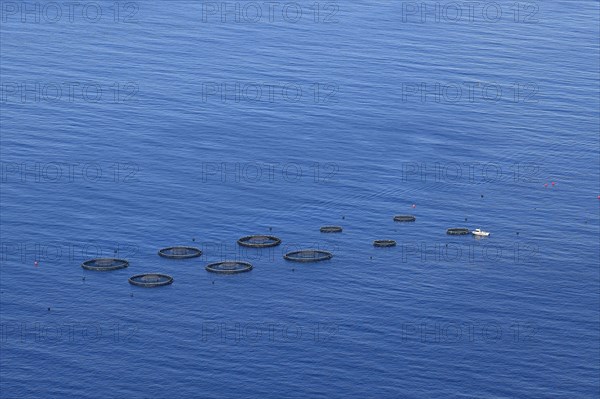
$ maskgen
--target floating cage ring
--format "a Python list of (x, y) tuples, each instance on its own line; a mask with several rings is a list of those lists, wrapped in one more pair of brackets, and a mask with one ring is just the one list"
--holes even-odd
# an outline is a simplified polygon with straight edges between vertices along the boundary
[(89, 270), (98, 271), (110, 271), (124, 268), (128, 267), (129, 263), (128, 261), (123, 259), (109, 258), (98, 258), (85, 261), (81, 264), (82, 268)]
[(159, 256), (167, 258), (176, 259), (182, 259), (193, 258), (201, 256), (202, 252), (200, 249), (194, 247), (184, 246), (174, 246), (172, 247), (163, 248), (158, 251)]
[(283, 258), (289, 261), (300, 262), (313, 262), (329, 260), (333, 257), (333, 254), (327, 251), (319, 250), (300, 250), (286, 253)]
[(392, 247), (397, 245), (396, 241), (394, 240), (374, 240), (373, 245), (376, 247)]
[(223, 261), (209, 264), (204, 268), (209, 272), (225, 274), (232, 274), (246, 272), (250, 271), (253, 267), (250, 263), (246, 262), (236, 261)]
[(416, 221), (416, 217), (412, 215), (398, 215), (394, 216), (393, 220), (397, 222), (414, 222)]
[(466, 228), (450, 228), (445, 232), (449, 235), (466, 235), (470, 233), (470, 230)]
[(149, 288), (162, 286), (172, 284), (173, 282), (173, 277), (164, 274), (156, 273), (148, 273), (144, 274), (135, 275), (129, 278), (129, 283), (137, 286)]
[(339, 233), (343, 231), (342, 227), (338, 226), (324, 226), (320, 228), (320, 232), (325, 233)]
[(274, 236), (268, 235), (252, 235), (246, 236), (241, 238), (237, 241), (239, 245), (247, 247), (259, 248), (272, 247), (277, 246), (281, 243), (281, 239)]

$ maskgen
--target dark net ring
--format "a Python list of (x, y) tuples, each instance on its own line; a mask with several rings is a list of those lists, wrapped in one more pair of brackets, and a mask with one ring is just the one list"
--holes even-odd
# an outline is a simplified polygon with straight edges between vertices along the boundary
[(194, 247), (182, 246), (175, 246), (171, 247), (163, 248), (158, 251), (159, 256), (167, 258), (176, 259), (184, 259), (197, 257), (201, 256), (202, 252), (200, 249)]
[(246, 236), (241, 238), (237, 241), (239, 245), (247, 247), (259, 248), (272, 247), (279, 245), (282, 241), (280, 239), (274, 236), (266, 235), (252, 235)]
[(397, 245), (395, 244), (397, 244), (395, 240), (375, 240), (372, 244), (376, 247), (392, 247)]
[(253, 267), (250, 263), (246, 262), (236, 261), (223, 261), (209, 264), (205, 267), (207, 271), (215, 273), (228, 274), (232, 274), (246, 272), (250, 271)]
[(157, 273), (149, 273), (143, 274), (135, 275), (129, 278), (129, 283), (137, 286), (149, 288), (167, 285), (172, 284), (173, 280), (171, 276), (163, 274)]
[(447, 229), (447, 234), (450, 235), (466, 235), (470, 233), (470, 230), (466, 228), (451, 228)]
[(416, 217), (412, 215), (397, 215), (396, 217), (395, 215), (393, 220), (397, 222), (414, 222), (416, 221)]
[(110, 271), (125, 268), (129, 265), (128, 261), (123, 259), (109, 258), (98, 258), (85, 261), (81, 264), (82, 268), (89, 270), (98, 271)]
[(333, 257), (333, 254), (327, 251), (319, 250), (301, 250), (297, 251), (290, 252), (284, 255), (284, 259), (289, 261), (300, 262), (313, 262), (329, 260)]
[(320, 228), (320, 232), (325, 233), (338, 233), (342, 232), (342, 227), (338, 226), (324, 226)]
[(469, 234), (471, 231), (462, 227), (454, 227), (447, 230), (446, 229), (446, 234), (450, 234), (452, 236), (463, 236)]

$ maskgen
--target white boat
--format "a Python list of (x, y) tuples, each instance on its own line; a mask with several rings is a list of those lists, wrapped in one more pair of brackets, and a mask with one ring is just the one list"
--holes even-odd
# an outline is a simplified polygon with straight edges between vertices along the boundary
[(482, 230), (478, 228), (472, 231), (472, 234), (476, 236), (486, 237), (490, 235), (490, 232), (487, 232)]

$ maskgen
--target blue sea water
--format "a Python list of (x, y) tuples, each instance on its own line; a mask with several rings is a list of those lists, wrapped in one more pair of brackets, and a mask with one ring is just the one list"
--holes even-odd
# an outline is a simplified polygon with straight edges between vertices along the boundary
[[(309, 2), (287, 3), (168, 1), (147, 0), (134, 2), (97, 1), (74, 6), (49, 2), (0, 2), (1, 143), (0, 398), (320, 397), (325, 398), (596, 398), (600, 396), (599, 151), (599, 3), (595, 1), (453, 3), (447, 2)], [(287, 250), (315, 247), (333, 252), (332, 261), (294, 265), (281, 258)], [(249, 260), (255, 267), (250, 273), (226, 276), (209, 274), (203, 266), (222, 259)], [(235, 244), (239, 236), (267, 232), (282, 238), (282, 245), (270, 250), (239, 249)], [(83, 271), (81, 261), (100, 256), (128, 258), (130, 268), (106, 273)], [(174, 284), (150, 290), (129, 285), (129, 275), (157, 271), (174, 276)], [(196, 245), (205, 252), (201, 258), (178, 261), (157, 257), (157, 249), (173, 245)], [(446, 236), (446, 228), (464, 226), (492, 231), (488, 239)], [(394, 249), (372, 248), (373, 239), (397, 239)], [(395, 214), (415, 214), (416, 223), (393, 223)], [(342, 234), (321, 234), (320, 225), (342, 225)]]

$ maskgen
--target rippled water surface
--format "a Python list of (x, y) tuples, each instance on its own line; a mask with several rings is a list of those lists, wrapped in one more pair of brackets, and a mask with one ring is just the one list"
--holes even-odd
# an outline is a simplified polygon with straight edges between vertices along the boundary
[[(71, 8), (43, 2), (1, 2), (1, 226), (2, 232), (0, 397), (5, 398), (293, 397), (594, 398), (599, 396), (599, 83), (599, 9), (597, 1), (503, 2), (457, 8), (450, 3), (381, 2), (281, 3), (166, 1), (98, 2)], [(292, 264), (283, 259), (284, 252), (305, 248), (330, 250), (335, 257), (323, 263)], [(248, 260), (255, 267), (250, 273), (222, 276), (206, 272), (205, 264), (226, 259)], [(128, 258), (129, 268), (103, 273), (82, 270), (81, 261), (99, 256)], [(127, 284), (131, 274), (162, 272), (174, 277), (171, 285), (149, 290)], [(260, 250), (237, 247), (236, 239), (249, 234), (274, 234), (283, 240), (279, 247)], [(159, 247), (191, 244), (205, 251), (201, 258), (175, 261), (157, 256)], [(447, 227), (464, 227), (491, 230), (488, 239), (445, 235)], [(373, 248), (373, 239), (396, 239), (395, 248)], [(394, 223), (396, 214), (415, 214), (416, 223)], [(342, 234), (320, 234), (322, 225), (341, 225)]]

